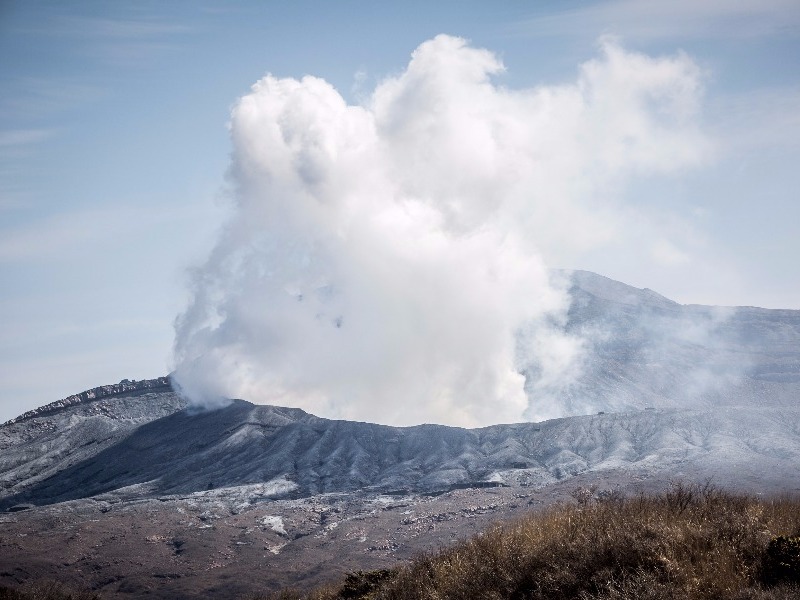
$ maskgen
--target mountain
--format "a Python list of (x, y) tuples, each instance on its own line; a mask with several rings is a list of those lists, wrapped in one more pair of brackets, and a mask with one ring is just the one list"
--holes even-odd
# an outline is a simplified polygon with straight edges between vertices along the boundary
[(436, 492), (469, 485), (545, 484), (578, 473), (623, 467), (668, 470), (680, 465), (699, 470), (742, 464), (761, 465), (766, 460), (777, 484), (798, 452), (800, 381), (800, 311), (680, 305), (646, 289), (640, 290), (589, 272), (571, 272), (572, 305), (565, 330), (585, 340), (589, 356), (580, 376), (562, 391), (567, 413), (607, 413), (469, 430), (433, 425), (401, 428), (318, 418), (299, 409), (253, 405), (240, 399), (217, 411), (193, 412), (171, 388), (167, 377), (96, 388), (26, 413), (0, 427), (0, 509), (21, 503), (47, 504), (124, 491), (129, 496), (187, 493), (218, 487), (285, 482), (294, 496), (365, 489), (383, 492)]
[(563, 390), (559, 399), (566, 407), (567, 414), (579, 414), (593, 410), (620, 411), (646, 408), (710, 408), (722, 406), (795, 406), (800, 398), (800, 311), (766, 309), (750, 307), (722, 307), (678, 304), (648, 289), (638, 289), (590, 272), (574, 271), (571, 275), (571, 306), (565, 330), (585, 341), (588, 353), (578, 380)]
[(800, 311), (679, 305), (649, 290), (640, 290), (588, 272), (571, 273), (573, 303), (564, 329), (586, 341), (587, 361), (579, 377), (560, 390), (569, 416), (536, 423), (517, 423), (470, 429), (430, 425), (403, 427), (324, 419), (295, 408), (255, 405), (240, 399), (214, 411), (197, 411), (172, 390), (168, 378), (123, 382), (90, 390), (27, 413), (0, 426), (0, 511), (0, 583), (18, 583), (39, 577), (85, 582), (111, 596), (229, 597), (288, 584), (312, 585), (347, 570), (383, 567), (476, 530), (497, 519), (518, 516), (533, 507), (567, 499), (578, 486), (597, 494), (630, 493), (662, 487), (671, 480), (708, 481), (729, 489), (762, 493), (800, 491)]
[[(174, 392), (117, 398), (129, 407), (117, 413), (94, 404), (100, 415), (84, 416), (76, 408), (26, 425), (27, 442), (3, 443), (3, 495), (0, 510), (19, 504), (43, 505), (91, 497), (156, 497), (262, 483), (272, 490), (267, 496), (303, 497), (333, 492), (432, 493), (467, 487), (502, 485), (529, 485), (542, 486), (580, 473), (627, 470), (650, 476), (675, 472), (706, 473), (726, 483), (759, 479), (760, 485), (779, 489), (785, 481), (800, 480), (800, 410), (789, 407), (728, 407), (711, 410), (657, 410), (556, 419), (544, 422), (494, 426), (471, 430), (433, 425), (400, 428), (318, 418), (301, 411), (236, 401), (221, 410), (197, 413), (181, 410), (137, 426), (128, 415), (132, 403), (175, 406)], [(13, 423), (3, 438), (22, 437)], [(42, 433), (30, 438), (31, 428)]]

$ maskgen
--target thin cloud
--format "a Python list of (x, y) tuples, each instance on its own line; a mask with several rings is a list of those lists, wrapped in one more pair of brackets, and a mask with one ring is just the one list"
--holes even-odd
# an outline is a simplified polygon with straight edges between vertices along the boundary
[(721, 141), (720, 148), (729, 154), (743, 154), (760, 151), (766, 149), (800, 150), (800, 87), (791, 87), (764, 89), (718, 97), (711, 106), (709, 112), (710, 125)]
[(116, 66), (134, 66), (149, 62), (164, 52), (177, 46), (181, 37), (196, 31), (192, 26), (159, 18), (143, 16), (111, 18), (69, 14), (56, 14), (36, 26), (15, 30), (16, 34), (39, 36), (50, 38), (55, 37), (72, 38), (76, 40), (75, 51), (89, 56), (97, 60)]
[(40, 221), (29, 223), (22, 227), (4, 230), (0, 239), (0, 263), (22, 263), (28, 261), (45, 261), (54, 260), (76, 252), (86, 245), (97, 242), (99, 234), (100, 239), (111, 239), (124, 221), (118, 214), (108, 210), (99, 210), (77, 213), (59, 214)]
[(9, 149), (18, 148), (22, 146), (30, 146), (51, 137), (54, 133), (54, 129), (17, 129), (13, 130), (0, 131), (0, 152), (4, 153)]
[(96, 85), (92, 85), (73, 79), (61, 77), (46, 78), (42, 77), (21, 77), (6, 83), (4, 96), (0, 101), (0, 108), (7, 119), (26, 120), (47, 117), (93, 103), (107, 95), (108, 91)]
[(627, 40), (644, 40), (702, 38), (748, 38), (781, 35), (797, 35), (800, 31), (800, 5), (792, 0), (744, 0), (740, 1), (716, 0), (618, 0), (610, 2), (595, 2), (585, 7), (520, 21), (511, 28), (512, 32), (519, 35), (542, 36), (595, 36), (600, 32), (608, 32), (624, 36)]
[[(47, 312), (50, 307), (47, 299), (39, 297), (33, 300), (42, 315), (48, 314), (34, 323), (26, 322), (18, 322), (4, 323), (4, 335), (0, 340), (0, 354), (13, 354), (23, 349), (34, 352), (45, 344), (55, 343), (58, 338), (97, 336), (117, 336), (122, 339), (136, 335), (147, 330), (158, 333), (164, 331), (163, 322), (159, 319), (142, 317), (138, 318), (118, 318), (114, 319), (80, 318)], [(11, 301), (0, 302), (0, 307), (6, 311), (14, 309), (19, 313), (19, 306), (12, 306)], [(29, 298), (24, 298), (27, 304), (33, 301)]]
[(185, 24), (173, 23), (157, 19), (137, 18), (109, 18), (86, 16), (64, 15), (57, 15), (41, 27), (25, 30), (31, 32), (53, 35), (123, 39), (144, 39), (178, 35), (191, 32), (192, 28)]
[(135, 207), (124, 206), (112, 208), (92, 208), (53, 215), (43, 219), (31, 221), (16, 227), (8, 227), (0, 231), (0, 263), (22, 264), (32, 261), (53, 261), (70, 260), (82, 252), (95, 251), (99, 243), (118, 240), (129, 231), (139, 231), (132, 224), (146, 222), (151, 225), (161, 222), (184, 219), (185, 211), (183, 206), (173, 206), (160, 210), (149, 207)]

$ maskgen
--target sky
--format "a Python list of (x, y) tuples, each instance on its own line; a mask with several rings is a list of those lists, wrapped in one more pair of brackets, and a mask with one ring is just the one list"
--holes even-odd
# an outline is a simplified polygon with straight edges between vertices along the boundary
[[(203, 348), (187, 315), (198, 306), (199, 272), (225, 284), (224, 266), (214, 266), (211, 254), (240, 251), (228, 240), (233, 224), (262, 217), (245, 206), (242, 194), (250, 137), (257, 140), (261, 121), (248, 121), (243, 98), (275, 100), (276, 91), (261, 96), (253, 86), (271, 73), (275, 81), (322, 81), (336, 103), (365, 109), (371, 119), (398, 118), (407, 105), (387, 101), (413, 84), (412, 54), (425, 57), (424, 43), (433, 56), (464, 56), (484, 63), (491, 90), (484, 103), (497, 113), (500, 100), (513, 99), (510, 115), (525, 123), (524, 97), (574, 91), (609, 90), (608, 107), (587, 113), (554, 113), (591, 129), (568, 132), (606, 152), (603, 122), (639, 136), (637, 114), (647, 121), (639, 160), (611, 166), (575, 161), (534, 189), (551, 189), (559, 228), (540, 210), (529, 229), (536, 242), (536, 266), (591, 270), (638, 287), (647, 287), (681, 303), (800, 308), (800, 206), (796, 200), (800, 160), (800, 5), (792, 1), (685, 1), (376, 3), (372, 2), (28, 2), (0, 0), (0, 421), (79, 391), (118, 380), (154, 378), (182, 365), (186, 355)], [(633, 70), (643, 104), (626, 104), (627, 67)], [(645, 101), (649, 93), (667, 103), (673, 123)], [(562, 196), (561, 183), (592, 191), (586, 198)], [(506, 256), (490, 246), (471, 249), (500, 262)], [(408, 146), (379, 137), (377, 143), (397, 153)], [(297, 131), (309, 131), (310, 113), (303, 112)], [(419, 193), (434, 194), (439, 183), (427, 180)], [(527, 289), (509, 275), (508, 293)], [(568, 133), (556, 127), (554, 153)], [(501, 143), (500, 159), (518, 156)], [(452, 103), (456, 83), (442, 97)], [(309, 233), (307, 222), (290, 230)], [(385, 164), (369, 172), (383, 177)], [(178, 356), (173, 354), (178, 319)], [(491, 385), (506, 385), (493, 375)]]

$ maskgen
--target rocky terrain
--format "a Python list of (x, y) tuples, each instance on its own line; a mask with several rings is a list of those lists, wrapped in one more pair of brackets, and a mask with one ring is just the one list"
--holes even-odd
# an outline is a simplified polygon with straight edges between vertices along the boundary
[[(236, 598), (289, 585), (308, 587), (336, 579), (347, 572), (392, 567), (422, 551), (431, 550), (482, 530), (496, 521), (508, 519), (558, 501), (572, 501), (571, 492), (589, 482), (580, 476), (573, 480), (539, 489), (533, 487), (460, 489), (440, 494), (384, 495), (364, 492), (323, 494), (294, 499), (269, 497), (260, 486), (241, 486), (192, 494), (122, 500), (111, 497), (72, 501), (0, 515), (0, 585), (16, 585), (33, 580), (54, 578), (75, 586), (90, 586), (106, 597), (204, 598)], [(635, 492), (658, 484), (654, 481), (618, 480), (610, 473), (600, 479), (590, 478), (600, 493), (623, 489)]]
[(240, 399), (214, 411), (197, 412), (172, 390), (166, 378), (104, 386), (34, 410), (0, 426), (0, 542), (0, 584), (16, 585), (34, 579), (53, 578), (91, 587), (106, 596), (234, 597), (287, 585), (311, 586), (350, 570), (380, 568), (478, 531), (487, 525), (557, 501), (571, 501), (576, 489), (598, 496), (633, 493), (666, 487), (671, 480), (711, 481), (719, 487), (762, 494), (800, 492), (800, 311), (681, 306), (648, 290), (638, 290), (590, 273), (573, 273), (573, 306), (565, 328), (586, 340), (590, 359), (580, 378), (561, 391), (568, 413), (592, 412), (535, 423), (506, 424), (470, 430), (429, 424), (403, 428), (319, 418), (298, 409), (254, 405)]

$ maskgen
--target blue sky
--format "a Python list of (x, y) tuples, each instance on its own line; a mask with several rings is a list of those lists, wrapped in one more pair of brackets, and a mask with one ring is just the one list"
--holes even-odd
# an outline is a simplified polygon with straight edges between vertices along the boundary
[(172, 367), (173, 321), (187, 304), (187, 269), (203, 261), (230, 209), (227, 173), (231, 150), (227, 127), (232, 105), (266, 74), (298, 78), (308, 73), (327, 80), (351, 104), (361, 103), (384, 78), (402, 72), (416, 46), (442, 32), (467, 38), (474, 47), (491, 49), (506, 65), (497, 85), (516, 89), (573, 82), (580, 65), (597, 55), (600, 36), (615, 35), (626, 49), (655, 57), (683, 52), (699, 67), (703, 86), (699, 122), (714, 148), (702, 164), (667, 174), (635, 177), (620, 194), (662, 218), (665, 229), (682, 229), (661, 264), (639, 260), (630, 246), (571, 256), (550, 266), (590, 269), (639, 287), (649, 287), (679, 302), (800, 308), (799, 170), (800, 158), (800, 4), (787, 0), (724, 2), (623, 0), (607, 2), (187, 2), (0, 2), (0, 332), (0, 420), (98, 384), (159, 376)]

